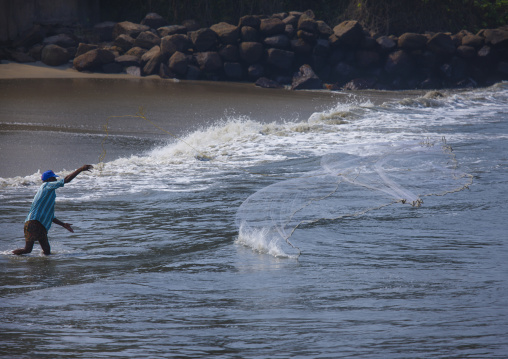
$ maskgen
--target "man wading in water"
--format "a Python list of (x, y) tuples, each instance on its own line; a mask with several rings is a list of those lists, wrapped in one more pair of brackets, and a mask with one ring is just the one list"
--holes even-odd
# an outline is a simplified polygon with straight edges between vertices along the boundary
[(19, 255), (29, 253), (32, 251), (35, 241), (39, 241), (45, 255), (51, 255), (50, 247), (47, 235), (52, 223), (58, 224), (73, 233), (74, 231), (69, 223), (64, 223), (54, 217), (54, 209), (56, 196), (55, 192), (57, 188), (63, 187), (65, 183), (69, 183), (80, 173), (84, 171), (89, 171), (94, 167), (91, 165), (84, 165), (67, 176), (63, 179), (57, 180), (57, 175), (52, 171), (47, 171), (42, 174), (41, 178), (43, 182), (33, 200), (29, 214), (26, 218), (24, 227), (25, 243), (25, 248), (20, 248), (13, 251), (13, 254)]

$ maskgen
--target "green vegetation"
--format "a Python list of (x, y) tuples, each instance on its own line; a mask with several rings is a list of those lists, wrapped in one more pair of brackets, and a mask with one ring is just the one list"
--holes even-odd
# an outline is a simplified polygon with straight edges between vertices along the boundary
[(155, 12), (169, 20), (173, 24), (178, 24), (188, 19), (195, 19), (204, 27), (223, 21), (236, 24), (241, 16), (256, 14), (268, 15), (281, 12), (313, 10), (317, 18), (325, 21), (332, 27), (344, 20), (359, 20), (366, 29), (381, 34), (400, 34), (404, 32), (446, 31), (455, 32), (465, 29), (475, 32), (482, 28), (495, 28), (508, 24), (508, 0), (341, 0), (111, 0), (101, 2), (101, 20), (126, 21), (139, 22), (148, 12)]

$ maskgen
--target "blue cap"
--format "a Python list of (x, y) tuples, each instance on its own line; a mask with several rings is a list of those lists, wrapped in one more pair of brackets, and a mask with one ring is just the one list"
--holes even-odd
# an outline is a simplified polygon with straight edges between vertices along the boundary
[(55, 177), (59, 177), (59, 176), (55, 174), (52, 170), (47, 170), (49, 171), (44, 172), (41, 177), (42, 181), (45, 181), (49, 179), (50, 178)]

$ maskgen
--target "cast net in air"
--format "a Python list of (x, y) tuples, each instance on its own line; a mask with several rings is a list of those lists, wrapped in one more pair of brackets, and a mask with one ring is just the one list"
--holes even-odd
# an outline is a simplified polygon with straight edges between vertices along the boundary
[(236, 222), (239, 229), (238, 243), (244, 244), (256, 250), (277, 256), (298, 257), (301, 252), (299, 247), (290, 240), (297, 227), (315, 222), (356, 216), (397, 203), (419, 207), (427, 196), (439, 196), (465, 189), (472, 183), (472, 176), (459, 171), (453, 151), (444, 140), (437, 142), (428, 141), (397, 144), (372, 144), (343, 147), (340, 152), (325, 155), (321, 159), (319, 168), (300, 177), (279, 181), (258, 191), (246, 199), (237, 211)]

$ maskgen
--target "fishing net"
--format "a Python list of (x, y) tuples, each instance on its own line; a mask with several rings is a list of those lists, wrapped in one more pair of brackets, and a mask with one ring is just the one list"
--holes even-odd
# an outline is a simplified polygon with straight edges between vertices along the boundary
[(342, 147), (339, 152), (328, 154), (322, 157), (318, 168), (299, 177), (280, 181), (266, 187), (248, 197), (238, 209), (236, 217), (239, 234), (237, 242), (253, 248), (258, 251), (278, 256), (298, 257), (302, 251), (290, 239), (297, 228), (310, 223), (356, 216), (397, 203), (418, 207), (422, 205), (425, 197), (443, 195), (467, 188), (472, 182), (472, 176), (459, 171), (455, 157), (451, 148), (444, 140), (437, 142), (428, 141), (396, 144), (371, 144)]

